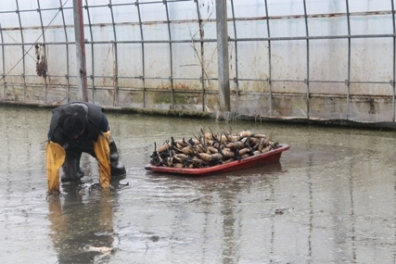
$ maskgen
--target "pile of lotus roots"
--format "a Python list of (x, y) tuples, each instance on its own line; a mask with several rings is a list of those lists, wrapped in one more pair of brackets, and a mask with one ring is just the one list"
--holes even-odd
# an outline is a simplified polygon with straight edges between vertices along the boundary
[(223, 133), (204, 132), (202, 128), (199, 135), (186, 141), (185, 138), (176, 140), (172, 137), (165, 141), (163, 145), (157, 148), (155, 141), (154, 144), (155, 149), (151, 156), (150, 164), (154, 166), (160, 166), (182, 168), (203, 168), (231, 162), (237, 160), (241, 160), (250, 156), (264, 153), (280, 147), (279, 143), (272, 140), (271, 136), (267, 136), (263, 134), (257, 134), (253, 133), (248, 130), (244, 130), (237, 134), (232, 134), (231, 132)]

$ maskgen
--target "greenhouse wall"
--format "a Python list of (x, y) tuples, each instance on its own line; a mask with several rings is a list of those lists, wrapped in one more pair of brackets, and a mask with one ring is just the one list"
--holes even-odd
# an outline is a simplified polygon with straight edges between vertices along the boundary
[[(392, 0), (227, 0), (229, 69), (231, 110), (237, 116), (247, 116), (258, 118), (321, 120), (344, 120), (368, 123), (384, 122), (395, 123), (395, 8)], [(84, 0), (83, 7), (86, 69), (89, 101), (106, 106), (145, 109), (168, 109), (215, 113), (219, 110), (218, 57), (216, 23), (216, 0), (170, 0), (166, 1), (144, 0)], [(0, 54), (1, 62), (0, 101), (29, 104), (56, 105), (78, 100), (78, 73), (74, 24), (73, 0), (16, 0), (12, 1), (0, 1)]]

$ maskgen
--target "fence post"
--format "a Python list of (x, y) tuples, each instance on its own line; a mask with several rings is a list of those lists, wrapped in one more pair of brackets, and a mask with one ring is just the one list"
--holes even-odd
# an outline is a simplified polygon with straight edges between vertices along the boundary
[(228, 47), (228, 40), (227, 17), (227, 0), (216, 0), (216, 11), (217, 45), (218, 62), (219, 94), (220, 108), (220, 112), (230, 112), (230, 93), (229, 70)]
[(85, 43), (83, 21), (82, 0), (73, 0), (74, 24), (75, 33), (76, 53), (77, 70), (78, 92), (78, 100), (81, 101), (88, 102), (87, 79), (85, 52)]

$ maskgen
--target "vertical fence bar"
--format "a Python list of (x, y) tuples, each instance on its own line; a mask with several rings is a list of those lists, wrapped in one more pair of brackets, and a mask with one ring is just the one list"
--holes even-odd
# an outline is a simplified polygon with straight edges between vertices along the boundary
[(76, 52), (77, 70), (78, 92), (78, 97), (80, 101), (88, 102), (87, 82), (86, 77), (86, 70), (85, 49), (84, 28), (83, 23), (82, 4), (82, 0), (73, 0), (74, 23), (75, 35)]
[(168, 29), (169, 46), (169, 50), (170, 54), (169, 53), (170, 59), (170, 74), (171, 90), (171, 109), (174, 109), (175, 101), (174, 88), (173, 69), (173, 61), (172, 42), (172, 38), (170, 25), (169, 12), (167, 2), (166, 0), (163, 0), (163, 4), (165, 5), (167, 21)]
[(139, 3), (139, 2), (140, 1), (136, 0), (135, 4), (137, 9), (139, 22), (140, 32), (141, 39), (142, 57), (142, 74), (141, 78), (143, 87), (143, 108), (146, 108), (146, 94), (145, 75), (145, 49), (144, 40), (143, 27), (140, 10)]
[(230, 98), (229, 75), (228, 48), (228, 39), (227, 16), (227, 2), (224, 0), (216, 0), (216, 17), (217, 39), (218, 66), (219, 86), (219, 91), (220, 111), (230, 111)]
[[(42, 17), (40, 2), (40, 0), (37, 0), (37, 3), (38, 7), (37, 11), (39, 14), (40, 21), (42, 33), (43, 40), (44, 44), (42, 44), (43, 48), (44, 60), (46, 60), (47, 59), (46, 46), (45, 30)], [(46, 94), (46, 103), (47, 101), (47, 100), (49, 88), (47, 81), (47, 72), (45, 71), (43, 78), (44, 78), (44, 82)]]
[(271, 51), (271, 45), (270, 36), (271, 38), (270, 29), (270, 22), (269, 18), (268, 5), (267, 0), (263, 1), (265, 2), (266, 20), (267, 24), (268, 44), (268, 65), (269, 69), (268, 72), (268, 76), (269, 96), (269, 111), (270, 111), (269, 115), (272, 116), (272, 96), (273, 98), (272, 91), (272, 80), (271, 82), (272, 74), (272, 65), (271, 56), (272, 58)]
[[(22, 25), (20, 12), (18, 0), (16, 0), (16, 4), (17, 8), (16, 12), (18, 16), (19, 25), (20, 29), (21, 38), (22, 54), (22, 61), (23, 67), (22, 71), (23, 85), (23, 102), (25, 102), (26, 98), (26, 80), (25, 71), (26, 67), (25, 56), (25, 48), (23, 30)], [(47, 102), (47, 97), (46, 100)]]
[(4, 99), (5, 99), (6, 81), (5, 76), (6, 78), (5, 70), (6, 72), (5, 59), (5, 50), (4, 41), (3, 30), (1, 24), (0, 25), (0, 34), (1, 40), (2, 46), (1, 44), (2, 50), (2, 66), (3, 72), (1, 77), (2, 77), (3, 84), (2, 97)]
[(351, 36), (350, 21), (349, 4), (348, 0), (346, 0), (347, 21), (348, 33), (348, 59), (347, 80), (345, 80), (345, 81), (347, 88), (347, 118), (345, 119), (349, 120), (349, 115), (350, 97), (350, 82), (351, 64)]
[(309, 46), (309, 35), (308, 20), (306, 4), (306, 0), (303, 1), (304, 9), (304, 15), (306, 34), (306, 38), (307, 36), (306, 43), (306, 66), (307, 74), (305, 82), (306, 84), (306, 90), (307, 110), (307, 119), (311, 118), (310, 117), (310, 100), (309, 73), (310, 69), (309, 64), (309, 51), (310, 53)]
[(239, 107), (239, 77), (238, 72), (239, 74), (238, 65), (238, 46), (237, 35), (236, 22), (234, 6), (233, 0), (231, 0), (231, 6), (233, 22), (234, 31), (234, 35), (235, 41), (234, 40), (235, 50), (235, 76), (234, 80), (236, 87), (236, 107), (235, 111), (238, 111)]
[(118, 79), (118, 56), (117, 41), (117, 37), (115, 24), (112, 1), (110, 0), (109, 1), (109, 5), (108, 5), (110, 9), (112, 22), (114, 38), (113, 45), (114, 54), (114, 58), (113, 63), (114, 63), (113, 70), (113, 83), (114, 93), (113, 102), (113, 106), (117, 106), (119, 102), (118, 101), (119, 90)]
[(60, 4), (60, 6), (59, 10), (61, 11), (63, 26), (65, 36), (65, 40), (66, 44), (65, 43), (66, 53), (66, 73), (65, 77), (67, 82), (67, 101), (69, 104), (70, 100), (70, 73), (69, 68), (70, 64), (69, 59), (69, 46), (67, 30), (65, 19), (64, 10), (62, 0), (59, 0)]
[(204, 35), (203, 26), (200, 9), (199, 8), (198, 0), (194, 0), (196, 4), (197, 13), (198, 19), (199, 28), (200, 44), (200, 52), (201, 60), (200, 58), (201, 73), (201, 77), (202, 97), (202, 110), (204, 113), (205, 109), (205, 76), (204, 57), (204, 46), (203, 37)]
[(392, 14), (392, 20), (393, 38), (393, 78), (391, 82), (392, 88), (392, 104), (393, 106), (392, 111), (393, 115), (392, 118), (392, 122), (395, 122), (395, 89), (396, 69), (396, 40), (395, 33), (396, 35), (395, 16), (394, 2), (395, 1), (391, 0)]
[(90, 76), (92, 87), (92, 101), (95, 102), (95, 64), (94, 47), (94, 43), (92, 27), (91, 19), (89, 10), (88, 1), (89, 0), (85, 0), (85, 2), (84, 9), (85, 9), (87, 13), (87, 17), (89, 26), (90, 35), (91, 39), (90, 43), (91, 47), (91, 64), (92, 70), (91, 68), (92, 73)]

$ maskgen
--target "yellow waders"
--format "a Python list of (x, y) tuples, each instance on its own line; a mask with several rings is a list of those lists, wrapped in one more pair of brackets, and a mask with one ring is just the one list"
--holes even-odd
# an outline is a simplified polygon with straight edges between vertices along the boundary
[(56, 194), (60, 193), (59, 174), (59, 170), (65, 161), (66, 153), (63, 147), (58, 144), (51, 141), (48, 141), (46, 145), (46, 166), (48, 186), (48, 194)]
[(110, 156), (110, 149), (109, 145), (110, 139), (110, 131), (106, 131), (108, 132), (105, 132), (101, 135), (99, 135), (97, 140), (94, 144), (94, 152), (96, 156), (98, 163), (98, 167), (100, 179), (100, 184), (102, 188), (109, 188), (110, 186), (111, 177)]
[[(66, 153), (63, 147), (58, 144), (48, 140), (46, 147), (46, 158), (47, 162), (46, 164), (48, 187), (48, 194), (56, 194), (60, 193), (59, 170), (65, 161)], [(98, 163), (98, 167), (100, 179), (100, 184), (102, 188), (109, 188), (111, 179), (110, 154), (110, 149), (109, 145), (110, 137), (110, 131), (98, 136), (98, 140), (94, 144), (94, 152), (96, 156)]]

